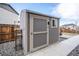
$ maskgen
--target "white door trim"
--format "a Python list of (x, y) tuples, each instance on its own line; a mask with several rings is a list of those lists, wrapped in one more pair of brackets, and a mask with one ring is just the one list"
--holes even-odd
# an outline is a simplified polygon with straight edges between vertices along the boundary
[[(49, 17), (40, 16), (36, 15), (30, 14), (30, 52), (34, 51), (40, 48), (47, 46), (49, 43), (49, 24), (48, 26)], [(34, 18), (37, 18), (47, 20), (47, 31), (37, 32), (33, 32), (33, 22)], [(47, 44), (45, 44), (39, 47), (35, 48), (33, 48), (33, 34), (40, 34), (41, 33), (47, 33)]]

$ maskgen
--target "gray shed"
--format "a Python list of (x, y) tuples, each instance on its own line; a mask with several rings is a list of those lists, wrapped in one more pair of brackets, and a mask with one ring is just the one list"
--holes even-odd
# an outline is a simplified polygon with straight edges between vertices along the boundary
[(20, 22), (21, 20), (20, 26), (21, 24), (20, 28), (22, 29), (23, 33), (23, 45), (24, 53), (25, 55), (29, 53), (30, 52), (32, 52), (42, 48), (50, 45), (57, 42), (59, 39), (59, 18), (50, 16), (43, 14), (33, 11), (27, 10), (22, 10), (20, 16)]

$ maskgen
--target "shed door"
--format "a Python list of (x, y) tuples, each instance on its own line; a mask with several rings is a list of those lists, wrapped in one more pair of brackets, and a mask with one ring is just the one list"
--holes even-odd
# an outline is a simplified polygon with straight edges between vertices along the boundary
[(46, 46), (47, 46), (49, 42), (48, 38), (49, 40), (49, 31), (48, 24), (49, 18), (47, 17), (41, 16), (30, 14), (30, 50), (31, 52)]

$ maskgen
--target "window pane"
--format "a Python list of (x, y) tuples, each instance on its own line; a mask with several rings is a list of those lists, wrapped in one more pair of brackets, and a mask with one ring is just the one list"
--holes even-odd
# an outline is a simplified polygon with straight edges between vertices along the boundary
[(55, 20), (52, 20), (52, 26), (55, 26)]

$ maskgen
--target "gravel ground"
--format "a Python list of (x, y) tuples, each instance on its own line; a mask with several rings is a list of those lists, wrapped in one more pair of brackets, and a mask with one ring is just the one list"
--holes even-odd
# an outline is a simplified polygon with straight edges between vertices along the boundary
[(69, 53), (68, 56), (79, 56), (79, 45)]
[(15, 48), (15, 42), (13, 40), (12, 42), (8, 42), (0, 44), (0, 56), (23, 56), (24, 54), (23, 55), (23, 50), (20, 50), (16, 51)]

